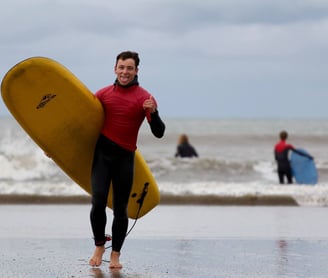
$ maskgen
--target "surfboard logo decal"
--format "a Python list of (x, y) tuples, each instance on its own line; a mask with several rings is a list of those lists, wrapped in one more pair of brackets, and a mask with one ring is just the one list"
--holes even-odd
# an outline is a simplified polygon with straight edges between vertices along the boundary
[(38, 109), (42, 108), (54, 98), (57, 96), (54, 94), (47, 94), (43, 96), (40, 101), (36, 108)]

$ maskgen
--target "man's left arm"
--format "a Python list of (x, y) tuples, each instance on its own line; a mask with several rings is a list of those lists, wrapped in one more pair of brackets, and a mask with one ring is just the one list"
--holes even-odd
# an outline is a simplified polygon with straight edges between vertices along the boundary
[(300, 151), (294, 148), (292, 148), (292, 151), (302, 156), (304, 156), (312, 160), (314, 159), (312, 156), (302, 152), (303, 151)]
[(164, 134), (165, 130), (165, 125), (161, 118), (160, 117), (157, 109), (154, 111), (156, 112), (150, 113), (150, 121), (148, 121), (149, 124), (152, 132), (154, 136), (158, 138), (162, 138)]

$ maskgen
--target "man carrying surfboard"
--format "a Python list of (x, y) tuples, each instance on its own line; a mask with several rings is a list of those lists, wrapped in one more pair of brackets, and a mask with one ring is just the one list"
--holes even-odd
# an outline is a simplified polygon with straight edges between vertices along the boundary
[(292, 184), (293, 183), (292, 178), (292, 171), (289, 158), (289, 151), (293, 151), (302, 156), (308, 157), (309, 159), (313, 159), (313, 157), (307, 154), (300, 152), (299, 151), (295, 149), (293, 145), (287, 143), (288, 134), (287, 131), (281, 131), (279, 135), (280, 139), (280, 141), (275, 145), (274, 149), (274, 153), (275, 159), (277, 163), (278, 168), (277, 171), (280, 184), (284, 184), (284, 177), (286, 176), (288, 184)]
[(98, 266), (101, 264), (106, 242), (105, 229), (107, 219), (106, 216), (106, 208), (110, 185), (113, 187), (113, 214), (114, 216), (112, 224), (112, 251), (110, 257), (110, 268), (121, 268), (120, 259), (120, 252), (126, 236), (128, 225), (127, 207), (134, 176), (134, 158), (138, 133), (145, 116), (155, 137), (160, 138), (164, 135), (165, 126), (158, 113), (156, 101), (151, 94), (140, 86), (138, 82), (138, 75), (139, 57), (137, 52), (126, 51), (119, 54), (116, 58), (116, 63), (114, 69), (116, 75), (116, 79), (114, 84), (99, 90), (95, 95), (99, 99), (103, 106), (105, 114), (105, 118), (103, 127), (95, 148), (91, 179), (92, 189), (92, 206), (90, 214), (90, 219), (96, 247), (94, 253), (89, 262), (90, 266)]

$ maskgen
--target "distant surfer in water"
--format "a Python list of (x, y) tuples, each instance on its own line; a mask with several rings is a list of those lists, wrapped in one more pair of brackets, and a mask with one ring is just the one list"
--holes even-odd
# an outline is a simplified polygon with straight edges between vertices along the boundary
[(164, 135), (165, 125), (159, 115), (157, 108), (157, 103), (151, 94), (139, 85), (137, 73), (138, 73), (139, 57), (137, 52), (126, 51), (121, 53), (117, 56), (114, 71), (116, 75), (115, 83), (100, 90), (94, 95), (99, 99), (103, 106), (105, 114), (104, 124), (96, 145), (94, 155), (91, 178), (92, 190), (92, 206), (90, 214), (91, 225), (94, 237), (95, 247), (94, 253), (89, 262), (90, 266), (99, 266), (102, 262), (102, 257), (105, 251), (105, 246), (106, 241), (105, 230), (107, 220), (106, 213), (107, 200), (111, 181), (113, 188), (113, 214), (114, 216), (112, 224), (112, 251), (110, 257), (110, 268), (121, 268), (119, 257), (127, 233), (128, 225), (127, 207), (131, 189), (133, 183), (134, 167), (134, 159), (138, 132), (143, 121), (146, 117), (151, 130), (155, 137), (160, 138)]
[(195, 149), (189, 142), (188, 136), (186, 134), (182, 134), (179, 138), (179, 140), (177, 148), (175, 155), (175, 157), (183, 157), (181, 158), (188, 157), (198, 157), (198, 154)]
[(285, 131), (281, 131), (279, 135), (280, 139), (280, 141), (275, 145), (274, 149), (274, 153), (275, 159), (277, 163), (278, 168), (277, 171), (280, 184), (284, 184), (284, 177), (286, 176), (288, 184), (292, 184), (293, 183), (292, 178), (292, 172), (289, 157), (289, 151), (292, 151), (297, 153), (303, 156), (310, 157), (308, 158), (313, 159), (313, 157), (298, 151), (293, 147), (293, 145), (287, 143), (288, 133)]

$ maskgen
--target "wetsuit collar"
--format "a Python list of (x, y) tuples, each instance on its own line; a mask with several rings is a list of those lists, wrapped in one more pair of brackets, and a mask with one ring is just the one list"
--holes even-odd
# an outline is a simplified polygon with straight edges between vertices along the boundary
[(126, 88), (130, 87), (134, 85), (139, 85), (138, 78), (137, 74), (135, 77), (129, 84), (125, 85), (121, 85), (118, 80), (117, 78), (114, 83), (114, 84), (124, 88)]

